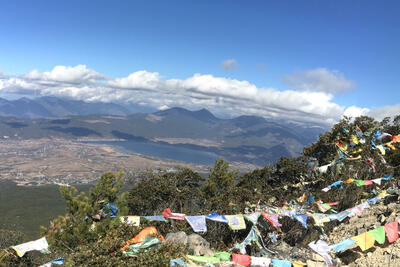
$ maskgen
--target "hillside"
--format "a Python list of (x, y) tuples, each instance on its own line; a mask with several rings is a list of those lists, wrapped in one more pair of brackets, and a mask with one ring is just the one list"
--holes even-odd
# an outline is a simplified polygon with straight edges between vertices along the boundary
[[(229, 169), (229, 163), (221, 159), (210, 169), (207, 179), (187, 167), (174, 172), (163, 171), (149, 172), (123, 180), (122, 173), (105, 173), (88, 194), (79, 194), (75, 188), (62, 186), (60, 192), (66, 202), (66, 214), (51, 221), (47, 228), (41, 227), (42, 238), (13, 248), (8, 247), (23, 242), (17, 231), (0, 231), (1, 248), (0, 263), (27, 266), (45, 263), (62, 256), (66, 266), (169, 266), (179, 262), (193, 267), (208, 266), (272, 266), (311, 266), (315, 267), (332, 266), (400, 266), (398, 224), (400, 201), (399, 177), (400, 171), (400, 115), (392, 122), (385, 120), (379, 123), (368, 117), (358, 117), (353, 122), (345, 119), (320, 136), (319, 140), (305, 148), (301, 157), (280, 159), (277, 163), (239, 176), (237, 171)], [(29, 245), (26, 251), (50, 249), (51, 255), (28, 252), (26, 256), (21, 255), (22, 248)], [(124, 184), (129, 191), (124, 193), (118, 193)]]
[[(54, 137), (53, 138), (83, 139), (121, 139), (138, 142), (147, 142), (193, 149), (201, 151), (214, 153), (231, 161), (247, 162), (261, 166), (274, 162), (280, 157), (297, 156), (305, 146), (316, 140), (324, 128), (319, 126), (309, 126), (279, 123), (254, 116), (242, 116), (231, 119), (219, 119), (206, 109), (191, 111), (181, 108), (174, 108), (153, 113), (137, 113), (126, 116), (109, 115), (117, 112), (124, 113), (122, 108), (109, 104), (101, 109), (96, 109), (96, 105), (87, 103), (80, 107), (89, 113), (91, 109), (84, 106), (89, 105), (93, 111), (112, 112), (105, 115), (90, 115), (68, 116), (53, 118), (34, 118), (0, 117), (0, 136), (6, 139)], [(15, 107), (22, 114), (40, 114), (44, 115), (65, 114), (69, 110), (81, 110), (70, 104), (66, 105), (62, 100), (43, 98), (34, 102), (43, 104), (39, 106), (33, 105), (24, 109)], [(20, 99), (18, 103), (32, 101), (28, 99)], [(36, 106), (35, 113), (31, 110)], [(51, 114), (45, 110), (52, 110)]]

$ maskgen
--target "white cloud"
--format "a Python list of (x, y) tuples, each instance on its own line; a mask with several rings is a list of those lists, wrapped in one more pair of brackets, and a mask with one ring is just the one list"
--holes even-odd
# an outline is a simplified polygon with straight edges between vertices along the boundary
[(294, 73), (295, 74), (289, 75), (290, 74), (285, 75), (283, 79), (286, 84), (295, 89), (302, 91), (311, 91), (324, 92), (334, 94), (343, 93), (352, 90), (356, 88), (355, 82), (346, 79), (344, 75), (338, 71), (334, 70), (330, 70), (323, 68), (318, 68), (316, 69), (303, 71)]
[(400, 115), (400, 104), (396, 104), (398, 105), (387, 106), (379, 107), (372, 108), (367, 114), (369, 116), (376, 118), (377, 120), (381, 120), (385, 118), (386, 117), (390, 117), (393, 119), (395, 116)]
[(42, 73), (37, 70), (33, 70), (24, 76), (25, 79), (34, 80), (39, 80), (43, 82), (58, 82), (73, 83), (96, 82), (94, 81), (105, 79), (105, 76), (91, 69), (87, 69), (86, 65), (78, 65), (74, 67), (66, 66), (58, 66), (54, 67), (52, 71), (48, 72), (44, 72)]
[(144, 70), (143, 70), (132, 73), (128, 77), (122, 78), (113, 79), (108, 81), (108, 84), (113, 87), (128, 89), (136, 89), (141, 90), (139, 89), (150, 90), (155, 90), (161, 86), (159, 74), (155, 72), (151, 73)]
[(0, 79), (7, 79), (8, 77), (8, 76), (4, 71), (0, 70)]
[(326, 92), (287, 90), (282, 91), (274, 88), (260, 88), (246, 80), (238, 80), (201, 74), (195, 74), (191, 77), (184, 79), (164, 79), (157, 73), (143, 70), (135, 72), (126, 77), (118, 78), (107, 78), (107, 82), (104, 82), (105, 76), (91, 69), (87, 69), (85, 65), (73, 67), (58, 66), (49, 72), (33, 71), (24, 76), (0, 79), (0, 95), (11, 94), (20, 94), (41, 96), (50, 95), (88, 101), (113, 102), (128, 102), (160, 109), (177, 106), (192, 109), (206, 108), (217, 114), (234, 116), (243, 115), (252, 115), (303, 122), (333, 123), (339, 120), (344, 113), (351, 114), (366, 112), (365, 110), (357, 107), (346, 108), (333, 102), (333, 95)]
[(167, 105), (163, 105), (159, 107), (158, 106), (158, 110), (166, 110), (170, 108), (170, 107), (167, 106)]
[(221, 66), (223, 69), (228, 71), (236, 69), (239, 65), (237, 61), (234, 59), (229, 59), (221, 62)]
[(351, 106), (347, 108), (346, 109), (343, 114), (343, 116), (351, 117), (354, 118), (359, 116), (368, 115), (368, 114), (370, 110), (367, 108), (362, 108), (355, 106)]

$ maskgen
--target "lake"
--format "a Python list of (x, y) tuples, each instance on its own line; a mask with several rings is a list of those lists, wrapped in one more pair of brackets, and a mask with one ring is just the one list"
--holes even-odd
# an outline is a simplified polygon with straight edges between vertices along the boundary
[(95, 144), (101, 144), (116, 147), (119, 151), (132, 152), (139, 154), (161, 158), (174, 160), (188, 163), (209, 165), (213, 165), (220, 156), (212, 152), (202, 151), (185, 147), (163, 143), (152, 142), (148, 141), (138, 141), (129, 140), (125, 141), (84, 141), (84, 143)]

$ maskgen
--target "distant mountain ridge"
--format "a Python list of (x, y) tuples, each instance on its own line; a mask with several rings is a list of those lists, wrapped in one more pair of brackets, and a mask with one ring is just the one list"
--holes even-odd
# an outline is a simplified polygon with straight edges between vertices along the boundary
[(47, 96), (34, 99), (24, 97), (17, 100), (7, 100), (0, 97), (0, 116), (12, 116), (20, 118), (32, 118), (55, 117), (59, 117), (75, 115), (105, 114), (116, 115), (128, 115), (136, 112), (135, 111), (121, 105), (113, 103), (103, 103), (97, 102), (90, 103), (78, 100), (61, 99), (56, 97)]
[(230, 119), (218, 118), (206, 109), (192, 111), (182, 108), (174, 108), (148, 113), (133, 113), (128, 108), (117, 104), (105, 103), (86, 103), (82, 101), (65, 100), (52, 97), (46, 97), (33, 100), (25, 98), (13, 101), (0, 99), (0, 114), (8, 117), (0, 117), (0, 137), (15, 138), (39, 138), (44, 137), (73, 138), (113, 138), (129, 140), (136, 142), (158, 143), (188, 148), (218, 154), (231, 161), (238, 161), (250, 163), (262, 166), (276, 161), (279, 157), (296, 156), (302, 151), (303, 147), (318, 139), (319, 134), (325, 131), (325, 129), (315, 125), (297, 125), (289, 123), (269, 120), (255, 116), (241, 116)]

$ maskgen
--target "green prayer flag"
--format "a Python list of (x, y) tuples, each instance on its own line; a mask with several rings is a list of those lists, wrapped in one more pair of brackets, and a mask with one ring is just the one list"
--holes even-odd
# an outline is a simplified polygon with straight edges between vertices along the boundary
[(159, 247), (157, 246), (161, 244), (161, 241), (157, 238), (147, 236), (143, 242), (132, 245), (130, 245), (128, 249), (123, 252), (123, 254), (132, 255), (134, 255), (139, 254), (140, 250), (145, 249)]
[(385, 231), (384, 226), (381, 226), (379, 227), (367, 232), (373, 235), (375, 239), (378, 244), (384, 244), (385, 242)]
[(221, 262), (222, 261), (229, 261), (231, 257), (231, 253), (227, 252), (214, 252), (215, 257), (219, 258)]
[(220, 262), (220, 259), (216, 257), (206, 256), (199, 256), (187, 255), (186, 258), (193, 261), (201, 263), (210, 263), (214, 264)]
[(363, 180), (354, 180), (354, 184), (355, 182), (357, 186), (361, 186), (366, 185), (366, 182)]

